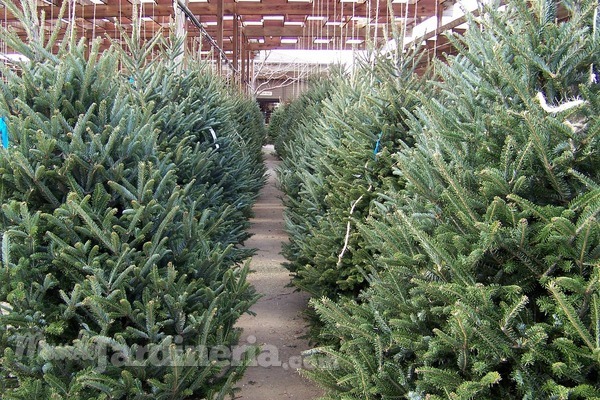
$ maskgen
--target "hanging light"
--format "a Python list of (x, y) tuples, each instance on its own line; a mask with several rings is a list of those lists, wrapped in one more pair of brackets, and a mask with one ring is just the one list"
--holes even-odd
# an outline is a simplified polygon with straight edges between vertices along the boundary
[(263, 21), (270, 20), (278, 20), (283, 21), (285, 20), (285, 16), (281, 15), (266, 15), (262, 17)]
[(346, 40), (346, 44), (360, 44), (364, 43), (364, 39), (353, 38), (349, 38)]

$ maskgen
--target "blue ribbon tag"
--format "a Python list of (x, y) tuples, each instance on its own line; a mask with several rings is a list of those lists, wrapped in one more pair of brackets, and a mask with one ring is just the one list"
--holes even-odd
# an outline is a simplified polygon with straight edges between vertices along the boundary
[(375, 147), (373, 153), (375, 159), (376, 157), (376, 156), (380, 149), (380, 144), (383, 133), (384, 132), (380, 132), (380, 133), (376, 142)]
[(9, 135), (8, 126), (7, 126), (5, 117), (1, 117), (3, 118), (0, 118), (0, 131), (2, 143), (3, 148), (7, 149), (9, 146)]

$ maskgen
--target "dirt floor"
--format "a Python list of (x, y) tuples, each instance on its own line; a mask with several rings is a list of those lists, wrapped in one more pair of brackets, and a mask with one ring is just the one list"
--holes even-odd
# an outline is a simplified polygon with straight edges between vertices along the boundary
[(249, 280), (262, 296), (251, 309), (257, 316), (244, 315), (236, 325), (244, 330), (239, 344), (254, 343), (262, 346), (263, 352), (257, 359), (257, 365), (249, 367), (246, 373), (238, 385), (241, 389), (235, 399), (254, 400), (271, 400), (286, 399), (309, 400), (317, 398), (324, 393), (313, 384), (299, 375), (296, 368), (303, 364), (301, 352), (309, 348), (307, 341), (303, 337), (306, 332), (306, 323), (301, 314), (306, 307), (308, 296), (287, 286), (290, 281), (289, 272), (280, 265), (285, 259), (280, 255), (281, 245), (287, 238), (284, 229), (281, 200), (282, 193), (276, 188), (276, 179), (274, 169), (278, 163), (271, 145), (264, 148), (268, 174), (268, 181), (254, 208), (255, 214), (251, 230), (253, 237), (246, 242), (246, 246), (257, 248), (258, 252), (251, 262), (251, 269), (256, 271), (249, 275)]

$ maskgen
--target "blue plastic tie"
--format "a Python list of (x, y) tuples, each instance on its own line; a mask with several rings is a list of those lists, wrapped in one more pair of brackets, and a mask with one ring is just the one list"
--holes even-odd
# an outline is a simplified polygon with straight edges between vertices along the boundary
[(7, 149), (9, 146), (9, 135), (8, 126), (7, 126), (5, 117), (1, 117), (3, 118), (0, 118), (0, 130), (3, 148)]
[(135, 83), (135, 80), (132, 75), (131, 77), (130, 75), (129, 79), (129, 83), (132, 85), (136, 84)]
[(373, 153), (375, 159), (376, 157), (376, 156), (380, 149), (381, 140), (383, 133), (384, 132), (380, 132), (380, 133), (376, 142), (375, 147)]

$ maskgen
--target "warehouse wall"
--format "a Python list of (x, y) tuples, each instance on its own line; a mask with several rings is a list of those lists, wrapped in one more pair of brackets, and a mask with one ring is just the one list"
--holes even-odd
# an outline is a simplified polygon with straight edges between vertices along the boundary
[[(302, 80), (283, 87), (278, 87), (284, 82), (281, 80), (271, 80), (268, 85), (266, 85), (262, 92), (258, 94), (257, 99), (274, 99), (278, 102), (288, 102), (297, 98), (301, 93), (305, 92), (308, 86), (306, 81)], [(262, 84), (265, 80), (259, 80), (258, 85)]]
[[(284, 82), (281, 80), (271, 80), (267, 86), (258, 94), (256, 98), (265, 119), (265, 122), (268, 123), (272, 112), (279, 103), (291, 102), (308, 89), (308, 83), (304, 80), (282, 87), (278, 87)], [(265, 81), (258, 81), (259, 85)]]

